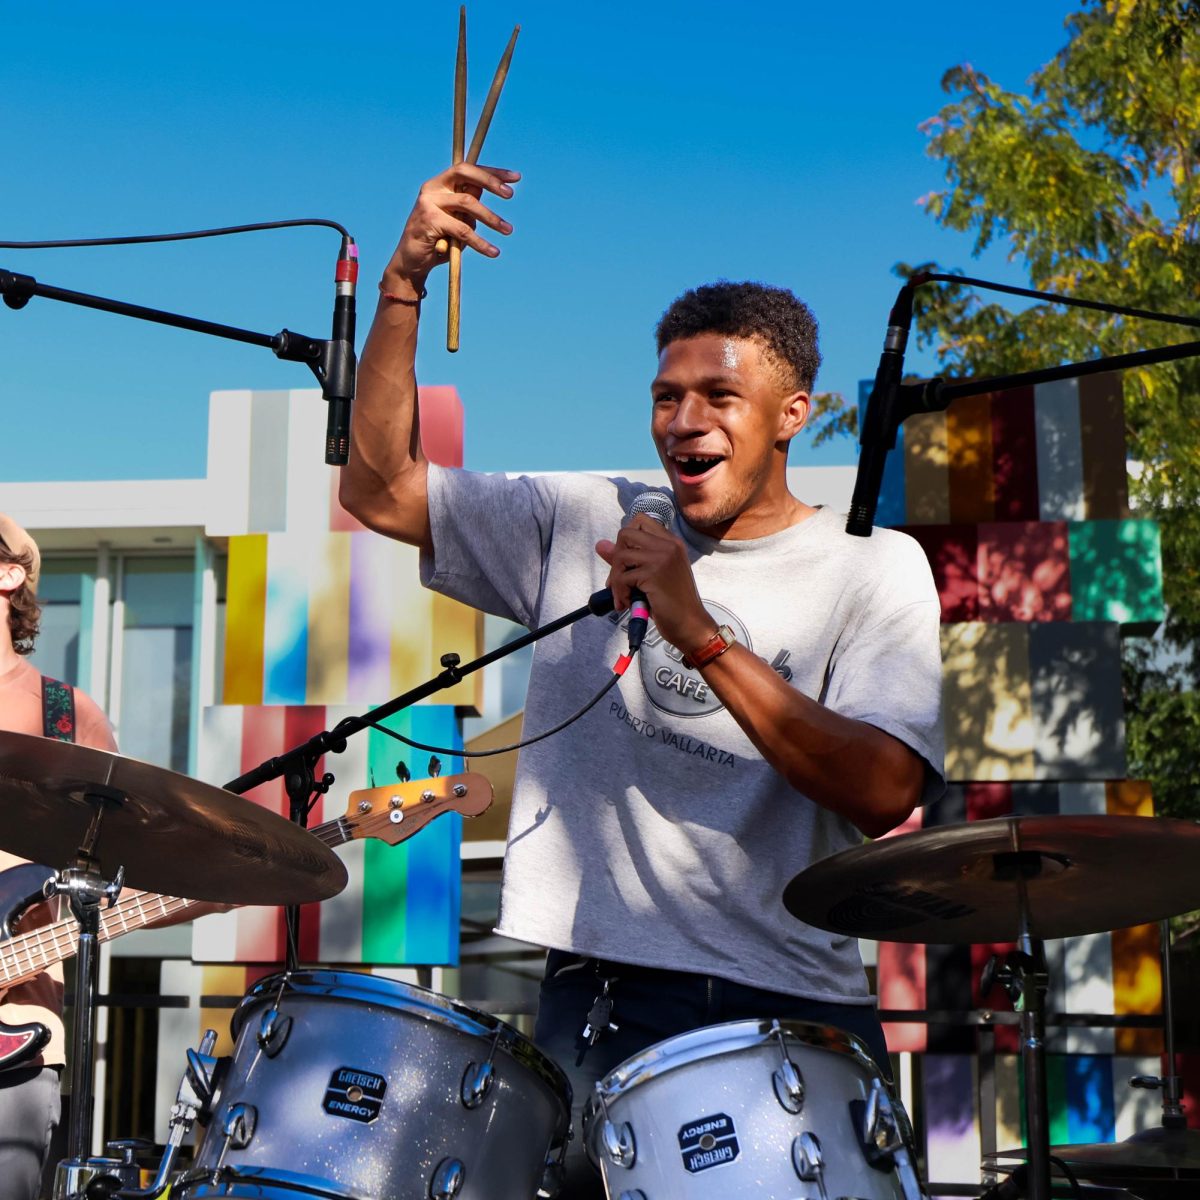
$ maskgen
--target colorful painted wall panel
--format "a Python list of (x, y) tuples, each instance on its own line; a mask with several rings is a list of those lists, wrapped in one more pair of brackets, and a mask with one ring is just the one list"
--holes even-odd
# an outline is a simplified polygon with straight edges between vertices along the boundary
[[(417, 550), (372, 533), (288, 533), (231, 537), (225, 648), (224, 702), (230, 704), (375, 704), (420, 685), (440, 672), (440, 655), (454, 651), (466, 662), (478, 656), (482, 647), (482, 616), (475, 611), (420, 587)], [(437, 701), (476, 712), (482, 701), (482, 676), (476, 672), (438, 695)]]
[(1068, 525), (1072, 587), (1072, 619), (1076, 621), (1110, 621), (1143, 628), (1156, 626), (1163, 618), (1161, 543), (1158, 526), (1154, 521), (1126, 519), (1090, 521)]
[(1011, 522), (977, 525), (977, 575), (979, 590), (978, 614), (980, 620), (1028, 622), (1071, 619), (1072, 596), (1067, 526), (1060, 522)]
[[(437, 818), (418, 834), (396, 845), (360, 834), (354, 825), (355, 813), (347, 810), (349, 793), (354, 789), (381, 786), (407, 775), (417, 779), (431, 774), (429, 753), (412, 749), (374, 728), (349, 738), (345, 753), (323, 759), (316, 772), (331, 771), (338, 779), (331, 794), (318, 798), (308, 825), (337, 847), (351, 878), (342, 894), (301, 911), (300, 953), (303, 963), (452, 964), (458, 962), (461, 818), (452, 813)], [(205, 710), (200, 777), (219, 785), (357, 712), (358, 708), (310, 706), (220, 706)], [(282, 909), (250, 906), (197, 921), (193, 937), (193, 958), (204, 962), (282, 963), (285, 949)], [(420, 742), (460, 748), (459, 722), (453, 708), (444, 705), (413, 707), (387, 720), (386, 727)], [(286, 816), (288, 803), (280, 780), (256, 787), (248, 798)], [(444, 773), (462, 771), (461, 758), (442, 756)], [(347, 844), (335, 826), (343, 816), (353, 837)]]
[[(255, 533), (357, 531), (363, 527), (343, 510), (337, 500), (338, 469), (323, 463), (327, 407), (318, 389), (299, 389), (287, 391), (218, 391), (211, 394), (208, 455), (212, 510), (206, 532), (215, 537)], [(418, 394), (423, 448), (431, 463), (458, 468), (462, 466), (464, 411), (456, 389), (448, 386), (421, 387)]]

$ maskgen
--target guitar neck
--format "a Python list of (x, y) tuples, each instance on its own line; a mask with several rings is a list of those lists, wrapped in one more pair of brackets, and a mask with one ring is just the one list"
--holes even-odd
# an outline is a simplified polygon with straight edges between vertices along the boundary
[[(0, 942), (0, 988), (6, 989), (32, 978), (75, 954), (78, 946), (78, 925), (73, 918), (64, 918), (44, 927)], [(101, 913), (99, 939), (103, 943), (122, 935), (171, 918), (179, 919), (190, 909), (205, 902), (136, 891), (123, 895), (113, 907)], [(343, 844), (353, 837), (343, 817), (314, 827), (310, 832), (330, 847)]]

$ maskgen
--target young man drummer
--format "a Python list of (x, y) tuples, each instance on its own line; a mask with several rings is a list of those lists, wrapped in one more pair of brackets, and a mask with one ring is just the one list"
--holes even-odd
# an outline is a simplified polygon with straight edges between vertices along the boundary
[[(361, 360), (349, 465), (342, 471), (341, 502), (371, 529), (420, 547), (423, 583), (531, 627), (561, 617), (606, 584), (623, 613), (636, 587), (648, 600), (654, 624), (633, 666), (604, 700), (566, 730), (522, 752), (514, 792), (498, 932), (549, 948), (534, 1040), (569, 1073), (575, 1092), (576, 1137), (564, 1196), (602, 1196), (598, 1177), (583, 1161), (578, 1114), (594, 1081), (639, 1050), (685, 1030), (741, 1018), (789, 1018), (833, 1025), (859, 1035), (886, 1072), (886, 1050), (855, 943), (790, 918), (780, 899), (787, 881), (816, 859), (891, 830), (942, 787), (938, 602), (926, 560), (915, 541), (889, 530), (861, 540), (843, 535), (844, 518), (792, 496), (785, 475), (789, 442), (804, 426), (819, 358), (813, 314), (789, 292), (756, 284), (716, 284), (680, 296), (660, 321), (649, 423), (679, 514), (669, 527), (628, 510), (644, 485), (580, 474), (514, 480), (428, 465), (417, 432), (415, 359), (420, 303), (440, 238), (455, 238), (489, 258), (499, 254), (476, 227), (509, 234), (512, 227), (478, 197), (510, 198), (519, 176), (512, 171), (459, 164), (424, 184), (380, 285), (382, 298)], [(618, 623), (592, 618), (537, 644), (523, 725), (533, 735), (580, 708), (601, 688), (627, 637)], [(583, 1038), (595, 998), (607, 990), (615, 1028)]]

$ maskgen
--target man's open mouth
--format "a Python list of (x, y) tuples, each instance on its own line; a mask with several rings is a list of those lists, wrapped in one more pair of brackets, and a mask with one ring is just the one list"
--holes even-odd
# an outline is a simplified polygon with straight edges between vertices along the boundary
[(688, 456), (672, 456), (679, 480), (684, 483), (691, 484), (699, 482), (725, 460), (720, 456), (692, 455)]

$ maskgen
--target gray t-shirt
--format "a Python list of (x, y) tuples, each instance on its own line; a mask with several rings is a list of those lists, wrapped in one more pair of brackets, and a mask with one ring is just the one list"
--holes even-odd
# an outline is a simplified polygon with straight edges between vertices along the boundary
[[(800, 923), (782, 905), (783, 888), (804, 866), (864, 840), (854, 825), (795, 791), (763, 758), (704, 682), (651, 627), (643, 648), (615, 689), (568, 729), (522, 751), (516, 776), (497, 931), (513, 938), (596, 957), (710, 975), (813, 999), (867, 1003), (870, 999), (856, 941)], [(869, 540), (847, 536), (839, 515), (822, 508), (807, 520), (767, 537), (741, 541), (712, 541), (678, 520), (674, 530), (685, 540), (701, 597), (710, 613), (797, 689), (840, 713), (881, 728), (913, 748), (927, 763), (926, 800), (941, 791), (943, 763), (938, 600), (923, 550), (905, 534), (878, 529)], [(429, 504), (434, 553), (421, 559), (423, 583), (465, 602), (533, 628), (578, 608), (607, 583), (607, 566), (593, 551), (597, 539), (615, 537), (634, 498), (648, 489), (631, 481), (578, 474), (514, 478), (430, 467)], [(621, 619), (589, 616), (536, 644), (523, 723), (526, 738), (557, 724), (598, 692), (627, 643)]]

